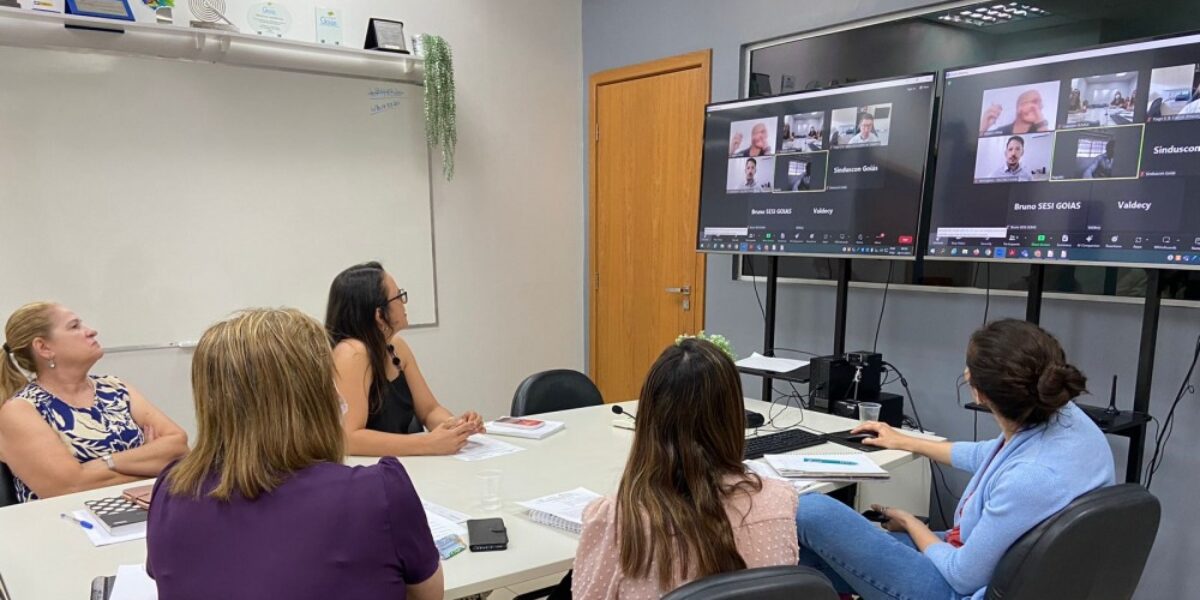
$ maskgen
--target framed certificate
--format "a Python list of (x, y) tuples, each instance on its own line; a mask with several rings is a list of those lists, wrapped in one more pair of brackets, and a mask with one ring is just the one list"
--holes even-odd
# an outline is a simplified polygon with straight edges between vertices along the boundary
[(127, 0), (66, 0), (67, 14), (131, 21), (136, 20)]

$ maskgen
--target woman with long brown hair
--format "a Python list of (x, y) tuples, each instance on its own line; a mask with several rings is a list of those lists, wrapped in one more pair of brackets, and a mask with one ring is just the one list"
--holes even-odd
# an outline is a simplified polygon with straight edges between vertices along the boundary
[(146, 566), (162, 598), (286, 599), (364, 598), (441, 599), (444, 589), (439, 557), (418, 496), (403, 466), (390, 456), (369, 467), (343, 466), (345, 440), (341, 426), (342, 412), (334, 385), (333, 359), (324, 327), (295, 309), (255, 309), (214, 325), (202, 336), (193, 358), (192, 375), (198, 430), (195, 451), (167, 470), (155, 485), (148, 525)]
[[(482, 417), (474, 411), (466, 411), (457, 417), (438, 401), (421, 371), (413, 351), (401, 334), (408, 326), (406, 307), (408, 294), (378, 262), (369, 262), (345, 269), (334, 280), (330, 288), (325, 324), (332, 344), (336, 371), (336, 384), (347, 408), (343, 424), (349, 454), (371, 456), (447, 455), (456, 453), (465, 446), (470, 435), (485, 432)], [(425, 435), (405, 435), (424, 430), (429, 432)]]
[(785, 482), (762, 480), (743, 465), (745, 415), (740, 379), (731, 360), (715, 345), (699, 339), (686, 339), (666, 349), (650, 369), (640, 395), (633, 443), (616, 498), (600, 498), (584, 511), (584, 524), (574, 568), (572, 589), (574, 598), (656, 598), (689, 581), (714, 574), (754, 567), (795, 564), (799, 553), (793, 519), (798, 495)]

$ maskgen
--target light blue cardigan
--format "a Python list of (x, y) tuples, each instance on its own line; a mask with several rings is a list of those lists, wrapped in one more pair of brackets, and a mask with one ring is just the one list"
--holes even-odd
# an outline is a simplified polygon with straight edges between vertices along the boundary
[(1111, 450), (1104, 435), (1085, 413), (1072, 402), (1067, 404), (1050, 422), (1018, 432), (1002, 449), (1003, 436), (985, 442), (952, 444), (952, 466), (974, 473), (955, 512), (963, 543), (958, 549), (942, 541), (926, 548), (925, 553), (952, 587), (963, 596), (978, 600), (982, 599), (997, 564), (1009, 547), (1021, 536), (1083, 494), (1114, 482), (1114, 468)]

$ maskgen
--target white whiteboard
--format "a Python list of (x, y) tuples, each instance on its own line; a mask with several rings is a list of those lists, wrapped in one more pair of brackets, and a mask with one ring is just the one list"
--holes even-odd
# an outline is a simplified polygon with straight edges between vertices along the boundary
[(0, 326), (15, 307), (32, 300), (58, 300), (76, 310), (109, 347), (195, 341), (209, 324), (240, 308), (251, 306), (295, 306), (322, 320), (329, 286), (336, 273), (353, 264), (379, 259), (409, 293), (409, 321), (416, 325), (436, 323), (429, 154), (424, 137), (422, 88), (412, 85), (172, 60), (0, 47)]

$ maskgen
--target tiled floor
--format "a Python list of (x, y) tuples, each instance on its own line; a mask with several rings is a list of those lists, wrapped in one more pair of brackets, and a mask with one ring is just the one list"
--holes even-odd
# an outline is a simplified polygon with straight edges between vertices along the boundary
[(488, 600), (511, 600), (519, 594), (526, 593), (536, 590), (557, 585), (566, 574), (565, 572), (550, 576), (525, 582), (493, 591)]

